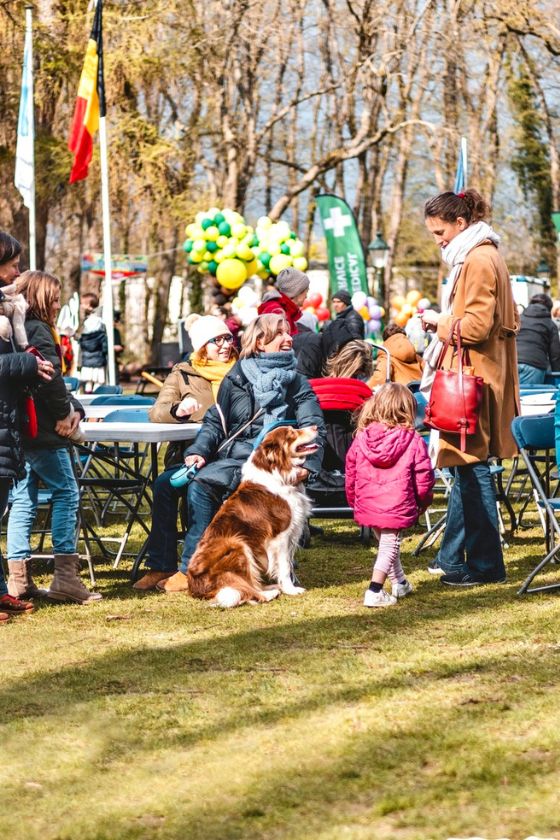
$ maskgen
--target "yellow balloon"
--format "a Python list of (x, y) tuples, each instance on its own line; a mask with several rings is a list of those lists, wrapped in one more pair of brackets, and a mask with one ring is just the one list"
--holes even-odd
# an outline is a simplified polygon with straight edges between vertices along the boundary
[(281, 255), (281, 248), (280, 244), (275, 241), (273, 242), (269, 242), (267, 247), (264, 249), (272, 256)]
[(220, 235), (217, 227), (213, 225), (209, 227), (205, 230), (205, 237), (207, 241), (216, 241)]
[(216, 276), (219, 283), (227, 289), (237, 289), (247, 280), (247, 269), (243, 262), (237, 259), (224, 259), (218, 266)]
[(308, 262), (306, 258), (302, 256), (298, 256), (293, 259), (293, 266), (298, 270), (304, 272), (308, 269)]
[(258, 260), (254, 259), (252, 261), (247, 263), (246, 266), (247, 275), (249, 278), (257, 273), (258, 265), (257, 261)]
[(292, 259), (289, 255), (285, 255), (280, 253), (272, 257), (270, 261), (269, 266), (270, 270), (273, 274), (278, 275), (280, 271), (292, 265)]
[(415, 289), (408, 291), (406, 298), (407, 303), (413, 306), (416, 306), (422, 296), (421, 292)]
[(241, 223), (236, 223), (232, 225), (231, 230), (232, 234), (236, 239), (240, 240), (245, 236), (246, 232), (246, 226)]
[(217, 238), (216, 242), (219, 248), (224, 248), (227, 244), (229, 240), (229, 237), (225, 235), (221, 235)]
[(198, 227), (199, 226), (192, 223), (188, 225), (187, 224), (185, 231), (188, 238), (194, 238), (198, 228)]
[(404, 296), (400, 295), (396, 295), (392, 297), (390, 302), (393, 307), (400, 310), (405, 302)]
[(258, 219), (257, 224), (257, 228), (263, 230), (268, 230), (272, 225), (271, 219), (267, 216), (263, 216)]
[(363, 306), (365, 307), (361, 307), (358, 311), (364, 320), (369, 320), (370, 318), (369, 310), (367, 306)]
[(192, 263), (199, 263), (203, 261), (203, 253), (199, 251), (194, 251), (194, 250), (189, 254), (189, 258)]
[(291, 240), (289, 244), (290, 254), (294, 257), (300, 257), (304, 255), (304, 244), (299, 240)]
[(225, 260), (227, 257), (223, 250), (219, 249), (221, 250), (216, 251), (213, 256), (213, 260), (218, 264)]
[(382, 318), (384, 317), (386, 313), (384, 307), (379, 307), (380, 309), (380, 317)]
[(254, 254), (251, 248), (247, 244), (241, 243), (236, 247), (236, 255), (241, 259), (246, 261), (250, 261), (254, 258)]
[(192, 251), (202, 253), (204, 253), (206, 249), (206, 243), (204, 239), (198, 239), (194, 241)]

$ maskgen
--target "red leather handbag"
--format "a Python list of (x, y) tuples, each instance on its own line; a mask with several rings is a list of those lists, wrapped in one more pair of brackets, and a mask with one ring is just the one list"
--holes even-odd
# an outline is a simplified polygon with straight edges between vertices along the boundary
[(33, 439), (37, 437), (38, 431), (38, 423), (36, 409), (34, 400), (32, 395), (24, 395), (23, 404), (22, 430), (24, 435), (28, 438)]
[[(440, 353), (425, 416), (426, 425), (442, 432), (460, 434), (460, 449), (464, 452), (466, 448), (466, 436), (476, 433), (482, 399), (484, 381), (482, 377), (465, 373), (464, 365), (470, 366), (470, 355), (467, 347), (463, 350), (461, 341), (460, 320), (456, 320), (452, 325), (450, 333)], [(458, 370), (442, 368), (446, 353), (453, 340), (454, 332), (456, 336), (456, 350), (458, 362)]]

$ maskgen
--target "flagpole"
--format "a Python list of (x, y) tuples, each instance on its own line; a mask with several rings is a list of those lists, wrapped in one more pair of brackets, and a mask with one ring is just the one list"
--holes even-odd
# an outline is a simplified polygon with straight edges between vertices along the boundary
[(108, 370), (109, 384), (116, 385), (114, 346), (114, 323), (112, 277), (112, 267), (110, 221), (109, 183), (106, 122), (106, 117), (102, 116), (99, 122), (100, 167), (101, 171), (103, 246), (105, 271), (104, 275), (103, 298), (103, 319), (106, 327), (108, 348)]
[(25, 6), (26, 20), (26, 35), (29, 39), (29, 58), (30, 66), (29, 71), (30, 85), (29, 96), (30, 100), (29, 111), (29, 127), (31, 138), (31, 153), (32, 175), (29, 215), (29, 265), (31, 270), (36, 270), (36, 218), (35, 195), (35, 167), (34, 148), (35, 136), (34, 113), (34, 76), (33, 53), (33, 27), (32, 20), (33, 6), (29, 5)]
[(464, 190), (468, 187), (468, 153), (467, 138), (462, 136), (461, 141), (461, 152), (463, 161), (464, 175)]

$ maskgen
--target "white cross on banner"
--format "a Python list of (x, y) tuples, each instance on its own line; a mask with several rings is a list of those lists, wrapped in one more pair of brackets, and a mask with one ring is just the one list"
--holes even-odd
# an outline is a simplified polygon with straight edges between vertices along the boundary
[(351, 216), (347, 214), (343, 214), (340, 208), (335, 207), (330, 210), (329, 217), (323, 221), (325, 229), (332, 231), (332, 235), (337, 238), (345, 235), (346, 227), (353, 227), (353, 220)]

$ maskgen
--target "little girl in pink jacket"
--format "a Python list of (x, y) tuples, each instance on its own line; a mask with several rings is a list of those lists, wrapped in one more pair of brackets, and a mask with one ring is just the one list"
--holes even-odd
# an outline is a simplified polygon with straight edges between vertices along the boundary
[[(407, 387), (395, 383), (387, 383), (379, 388), (361, 409), (358, 419), (356, 436), (346, 456), (346, 493), (348, 502), (354, 509), (354, 519), (360, 525), (373, 528), (379, 543), (378, 554), (373, 569), (371, 584), (365, 594), (364, 605), (368, 607), (381, 607), (395, 605), (398, 599), (412, 592), (412, 585), (407, 581), (400, 562), (401, 530), (416, 524), (419, 514), (431, 504), (435, 478), (426, 445), (414, 428), (416, 408), (414, 398)], [(392, 595), (383, 590), (383, 586), (388, 576), (392, 584)]]

